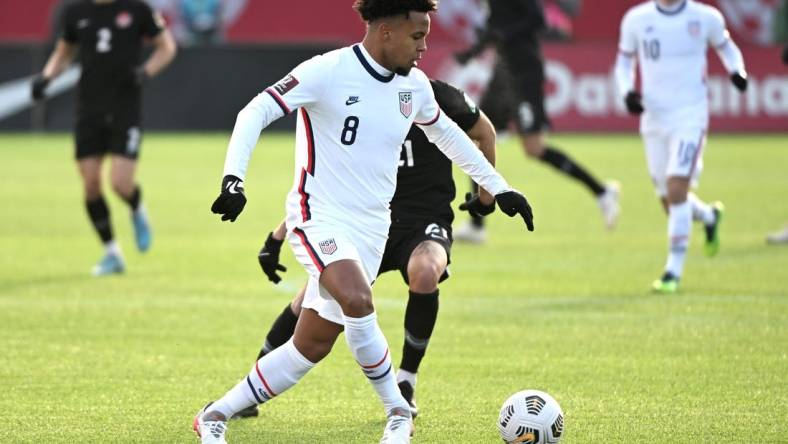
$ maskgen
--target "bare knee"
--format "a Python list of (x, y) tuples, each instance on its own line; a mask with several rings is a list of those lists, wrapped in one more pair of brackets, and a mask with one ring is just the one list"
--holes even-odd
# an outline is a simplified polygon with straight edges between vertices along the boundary
[(423, 294), (433, 293), (437, 288), (439, 280), (443, 272), (443, 267), (431, 261), (417, 260), (412, 259), (408, 266), (408, 279), (410, 291)]
[(124, 179), (120, 178), (112, 177), (112, 188), (115, 193), (123, 197), (129, 197), (133, 192), (133, 182), (128, 181)]
[(689, 189), (689, 179), (681, 177), (669, 177), (667, 183), (667, 199), (670, 204), (681, 204), (687, 200)]
[(92, 178), (83, 178), (83, 187), (86, 201), (91, 201), (95, 200), (100, 197), (101, 193), (101, 182), (99, 177)]
[(294, 344), (299, 352), (312, 363), (317, 363), (327, 356), (332, 349), (335, 340), (320, 339), (312, 337), (306, 338), (302, 338), (294, 337)]
[(341, 297), (342, 303), (340, 304), (343, 312), (345, 314), (352, 317), (362, 317), (373, 313), (374, 309), (371, 292), (369, 288), (360, 288), (356, 289), (349, 289), (344, 291)]

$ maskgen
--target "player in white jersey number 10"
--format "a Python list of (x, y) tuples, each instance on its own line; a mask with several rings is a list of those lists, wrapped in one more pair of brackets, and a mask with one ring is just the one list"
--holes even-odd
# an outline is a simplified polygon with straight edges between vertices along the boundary
[[(649, 172), (668, 215), (669, 253), (663, 276), (652, 284), (653, 290), (662, 293), (676, 293), (682, 273), (693, 219), (703, 223), (706, 236), (705, 250), (708, 256), (715, 256), (719, 249), (719, 228), (723, 211), (722, 203), (706, 204), (689, 190), (696, 185), (702, 166), (702, 157), (708, 129), (709, 112), (707, 83), (707, 48), (712, 45), (722, 61), (735, 88), (743, 92), (747, 86), (747, 77), (741, 52), (729, 36), (722, 14), (716, 8), (691, 0), (651, 0), (629, 9), (622, 21), (618, 55), (616, 63), (616, 78), (620, 94), (629, 112), (641, 116), (640, 131), (645, 147)], [(637, 59), (643, 94), (635, 90), (634, 66)]]
[(388, 419), (381, 443), (408, 443), (413, 432), (411, 412), (397, 385), (387, 342), (379, 328), (372, 300), (371, 285), (379, 269), (390, 224), (389, 202), (394, 194), (401, 147), (413, 123), (421, 127), (427, 138), (492, 196), (506, 215), (521, 215), (528, 229), (533, 231), (533, 215), (525, 196), (510, 188), (463, 131), (440, 111), (427, 76), (415, 67), (425, 49), (430, 26), (430, 13), (438, 7), (435, 0), (356, 0), (355, 8), (368, 26), (363, 42), (315, 57), (294, 68), (288, 76), (253, 99), (238, 115), (226, 156), (221, 193), (212, 206), (212, 211), (233, 222), (246, 204), (243, 182), (248, 162), (261, 130), (276, 119), (297, 110), (295, 179), (287, 200), (287, 239), (295, 255), (309, 275), (302, 311), (292, 339), (257, 361), (247, 376), (216, 402), (205, 407), (194, 419), (194, 428), (204, 443), (225, 443), (226, 420), (251, 405), (265, 403), (296, 384), (313, 366), (328, 354), (342, 330), (352, 354), (383, 403)]

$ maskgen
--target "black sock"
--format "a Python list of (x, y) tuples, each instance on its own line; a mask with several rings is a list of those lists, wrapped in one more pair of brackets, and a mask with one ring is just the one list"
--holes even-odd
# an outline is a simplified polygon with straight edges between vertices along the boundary
[(257, 358), (258, 360), (275, 349), (284, 344), (291, 338), (294, 332), (298, 317), (292, 311), (289, 303), (274, 322), (266, 338), (265, 344), (261, 349)]
[(88, 214), (95, 229), (104, 244), (113, 239), (112, 227), (111, 227), (109, 210), (102, 195), (100, 195), (97, 199), (90, 201), (86, 201), (86, 207)]
[(546, 146), (544, 152), (540, 159), (566, 174), (578, 180), (587, 186), (595, 196), (601, 196), (605, 191), (604, 186), (600, 183), (579, 165), (561, 151), (554, 147)]
[[(484, 228), (484, 217), (471, 215), (471, 222), (474, 227), (479, 228)], [(479, 186), (471, 179), (471, 189), (474, 194), (479, 193)]]
[(400, 368), (412, 373), (416, 373), (424, 355), (437, 319), (439, 304), (439, 289), (432, 294), (424, 294), (410, 292), (405, 317), (405, 339), (403, 347), (403, 355)]
[(135, 185), (135, 187), (132, 193), (129, 197), (122, 197), (129, 205), (132, 211), (136, 211), (139, 207), (141, 200), (141, 189), (139, 185)]

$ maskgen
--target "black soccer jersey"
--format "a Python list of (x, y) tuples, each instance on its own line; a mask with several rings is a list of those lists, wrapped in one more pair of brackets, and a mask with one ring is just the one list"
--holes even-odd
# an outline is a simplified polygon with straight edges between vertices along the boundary
[(106, 3), (96, 3), (91, 0), (83, 0), (69, 6), (63, 14), (62, 37), (66, 42), (78, 45), (82, 71), (78, 94), (78, 112), (103, 112), (115, 110), (139, 111), (142, 91), (135, 81), (134, 70), (141, 62), (144, 38), (153, 38), (163, 30), (163, 20), (142, 0), (116, 0)]
[(499, 54), (504, 58), (511, 69), (516, 70), (515, 77), (526, 77), (540, 82), (543, 78), (543, 62), (540, 47), (539, 36), (546, 26), (546, 21), (541, 0), (489, 0), (489, 7), (490, 13), (487, 24), (488, 28), (496, 33), (502, 40), (498, 42)]
[[(426, 136), (417, 126), (413, 125), (402, 148), (397, 179), (396, 191), (391, 202), (392, 220), (394, 224), (410, 221), (439, 220), (451, 223), (454, 216), (450, 204), (454, 199), (456, 190), (452, 176), (452, 163)], [(458, 124), (461, 129), (467, 131), (475, 125), (479, 118), (480, 112), (476, 104), (463, 92), (441, 81), (432, 80), (431, 82), (437, 102), (444, 113)]]

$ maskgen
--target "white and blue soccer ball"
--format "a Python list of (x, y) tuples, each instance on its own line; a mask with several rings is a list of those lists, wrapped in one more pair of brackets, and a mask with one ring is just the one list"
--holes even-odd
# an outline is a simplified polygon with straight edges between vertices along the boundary
[(501, 409), (498, 422), (498, 426), (502, 440), (509, 444), (515, 443), (528, 444), (555, 444), (559, 442), (563, 432), (563, 420), (564, 416), (561, 408), (557, 401), (547, 393), (536, 390), (524, 390), (514, 394), (505, 401)]

